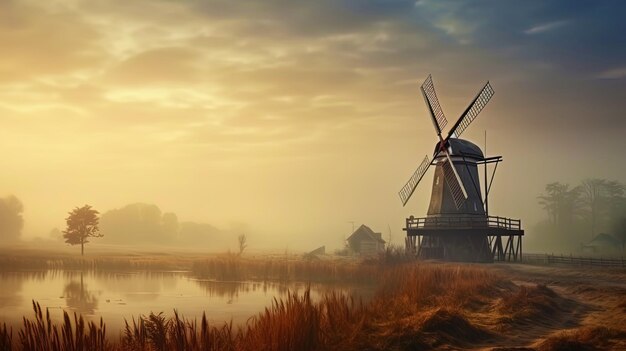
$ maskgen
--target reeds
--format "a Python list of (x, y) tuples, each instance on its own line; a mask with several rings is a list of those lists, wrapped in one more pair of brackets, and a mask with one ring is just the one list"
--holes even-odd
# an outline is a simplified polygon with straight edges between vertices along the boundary
[(123, 256), (81, 257), (49, 254), (45, 256), (39, 255), (17, 256), (0, 257), (0, 271), (31, 270), (90, 270), (94, 271), (147, 270), (189, 270), (195, 259), (191, 257), (147, 256)]
[[(175, 312), (170, 316), (160, 313), (133, 318), (127, 322), (120, 338), (116, 340), (108, 340), (105, 335), (105, 324), (84, 323), (81, 317), (74, 316), (73, 321), (66, 312), (60, 325), (53, 324), (46, 310), (45, 316), (39, 305), (34, 302), (35, 320), (25, 319), (16, 341), (11, 339), (11, 333), (5, 326), (0, 329), (0, 346), (7, 350), (138, 350), (142, 351), (165, 350), (266, 350), (270, 351), (297, 350), (344, 350), (431, 349), (443, 346), (450, 348), (464, 348), (496, 337), (495, 332), (476, 322), (471, 312), (477, 309), (490, 310), (501, 300), (500, 307), (505, 313), (513, 313), (521, 301), (534, 301), (533, 294), (549, 295), (554, 293), (543, 287), (527, 290), (510, 290), (512, 284), (481, 267), (444, 264), (404, 264), (382, 265), (373, 264), (338, 266), (329, 271), (327, 262), (317, 266), (291, 262), (287, 266), (274, 262), (265, 265), (248, 261), (216, 263), (212, 261), (203, 265), (210, 270), (222, 265), (234, 264), (236, 274), (263, 273), (265, 277), (285, 269), (290, 272), (288, 277), (312, 276), (313, 267), (322, 267), (323, 274), (335, 274), (333, 280), (353, 270), (363, 275), (375, 273), (374, 278), (380, 286), (376, 295), (368, 301), (332, 292), (314, 301), (308, 289), (302, 294), (288, 293), (284, 299), (276, 299), (261, 313), (252, 317), (244, 325), (234, 326), (230, 323), (209, 324), (204, 313), (199, 321), (186, 319)], [(576, 342), (587, 342), (588, 336), (575, 336)], [(552, 344), (545, 343), (545, 349), (551, 350)]]
[(381, 270), (380, 266), (368, 264), (361, 264), (357, 261), (341, 260), (308, 260), (284, 258), (273, 258), (265, 259), (243, 258), (236, 255), (222, 255), (203, 260), (194, 261), (191, 270), (196, 277), (224, 281), (236, 281), (249, 280), (286, 282), (291, 281), (298, 281), (328, 283), (371, 283)]
[(48, 311), (46, 308), (45, 318), (39, 303), (33, 302), (33, 307), (35, 314), (35, 320), (30, 320), (24, 317), (23, 322), (23, 328), (19, 332), (19, 344), (18, 349), (29, 351), (102, 351), (110, 349), (106, 337), (106, 326), (101, 318), (98, 325), (92, 322), (85, 323), (82, 317), (74, 313), (73, 323), (68, 313), (64, 311), (63, 316), (63, 322), (59, 325), (52, 322)]
[(0, 327), (0, 350), (9, 350), (11, 349), (12, 341), (12, 328), (8, 327), (4, 322)]

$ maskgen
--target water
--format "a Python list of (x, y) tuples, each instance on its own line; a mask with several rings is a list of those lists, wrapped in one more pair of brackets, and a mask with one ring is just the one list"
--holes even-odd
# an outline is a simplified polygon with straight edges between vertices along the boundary
[[(23, 316), (33, 318), (32, 300), (38, 301), (42, 308), (48, 308), (53, 320), (61, 321), (62, 311), (81, 313), (86, 320), (99, 322), (101, 316), (106, 323), (109, 335), (116, 335), (124, 326), (124, 319), (131, 321), (132, 317), (161, 312), (172, 316), (174, 308), (183, 316), (189, 319), (200, 319), (204, 310), (210, 322), (220, 324), (231, 321), (235, 324), (243, 323), (272, 304), (273, 298), (286, 297), (287, 291), (302, 293), (307, 287), (307, 283), (234, 282), (225, 282), (197, 279), (185, 272), (89, 272), (67, 271), (44, 271), (40, 272), (0, 272), (0, 323), (4, 322), (16, 329), (21, 326)], [(345, 286), (310, 284), (311, 296), (315, 300), (332, 290), (363, 297), (369, 294), (369, 289)]]

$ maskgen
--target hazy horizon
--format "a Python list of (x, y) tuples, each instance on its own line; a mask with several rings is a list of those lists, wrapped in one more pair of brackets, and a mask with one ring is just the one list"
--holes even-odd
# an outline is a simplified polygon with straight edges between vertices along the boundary
[(433, 1), (246, 2), (94, 1), (67, 0), (42, 2), (24, 0), (0, 2), (0, 143), (1, 157), (0, 195), (13, 194), (24, 203), (24, 240), (47, 236), (52, 228), (63, 228), (67, 211), (87, 203), (102, 212), (139, 202), (157, 205), (164, 212), (175, 212), (180, 220), (207, 223), (222, 229), (245, 225), (252, 246), (309, 250), (321, 245), (337, 248), (352, 229), (351, 221), (365, 224), (387, 237), (390, 225), (395, 243), (403, 243), (405, 217), (425, 215), (432, 185), (432, 169), (426, 176), (405, 208), (396, 195), (427, 153), (430, 157), (437, 138), (418, 88), (430, 73), (450, 126), (488, 79), (495, 90), (495, 96), (462, 137), (483, 147), (485, 129), (488, 135), (487, 155), (503, 155), (490, 196), (490, 214), (522, 219), (529, 236), (534, 223), (547, 217), (536, 201), (546, 184), (554, 181), (575, 184), (590, 176), (626, 182), (626, 137), (626, 47), (623, 43), (624, 24), (615, 2), (573, 4), (567, 1), (510, 3), (484, 2), (473, 4)]

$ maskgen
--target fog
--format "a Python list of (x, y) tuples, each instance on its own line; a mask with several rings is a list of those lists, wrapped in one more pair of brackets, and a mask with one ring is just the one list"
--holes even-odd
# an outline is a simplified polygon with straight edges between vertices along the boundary
[[(557, 181), (575, 186), (588, 177), (626, 182), (625, 142), (626, 78), (621, 49), (612, 49), (617, 31), (606, 26), (584, 37), (579, 32), (598, 19), (585, 8), (570, 14), (564, 26), (536, 27), (564, 17), (547, 7), (531, 16), (523, 4), (515, 4), (523, 18), (510, 11), (497, 18), (486, 15), (476, 27), (469, 26), (473, 19), (452, 4), (449, 16), (443, 16), (433, 2), (388, 5), (389, 9), (359, 8), (361, 16), (340, 16), (345, 9), (327, 4), (309, 5), (297, 2), (287, 8), (268, 4), (257, 8), (248, 4), (146, 2), (20, 1), (0, 3), (0, 151), (0, 195), (13, 195), (23, 204), (21, 240), (49, 239), (51, 229), (63, 230), (68, 211), (88, 203), (100, 212), (104, 237), (95, 241), (113, 244), (139, 244), (162, 236), (162, 245), (189, 244), (199, 235), (217, 250), (235, 249), (237, 234), (246, 233), (251, 249), (309, 250), (322, 245), (338, 249), (352, 230), (352, 222), (365, 224), (401, 245), (405, 217), (426, 215), (432, 183), (432, 170), (428, 173), (405, 208), (396, 195), (426, 154), (430, 156), (437, 139), (418, 88), (430, 72), (450, 126), (488, 79), (494, 87), (496, 95), (463, 136), (483, 148), (487, 130), (487, 155), (502, 155), (489, 200), (491, 214), (521, 219), (532, 250), (543, 250), (541, 222), (549, 218), (536, 199), (548, 183)], [(600, 7), (601, 21), (617, 25), (622, 20), (604, 16), (608, 10)], [(546, 251), (559, 244), (546, 238)]]

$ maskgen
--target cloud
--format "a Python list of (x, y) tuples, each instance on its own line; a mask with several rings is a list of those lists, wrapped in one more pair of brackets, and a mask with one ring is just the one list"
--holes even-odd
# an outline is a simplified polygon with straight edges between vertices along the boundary
[(626, 67), (620, 67), (616, 68), (610, 69), (599, 73), (596, 77), (600, 79), (619, 79), (626, 78)]
[[(624, 80), (590, 78), (622, 78), (626, 54), (621, 37), (623, 22), (615, 10), (600, 3), (536, 2), (505, 2), (481, 0), (470, 4), (454, 1), (384, 1), (380, 0), (256, 1), (69, 0), (0, 2), (0, 118), (3, 124), (0, 147), (14, 152), (2, 160), (3, 169), (10, 170), (4, 187), (21, 186), (26, 204), (45, 197), (47, 189), (69, 188), (67, 172), (75, 172), (77, 186), (62, 201), (82, 203), (87, 196), (115, 203), (137, 199), (162, 203), (173, 202), (193, 213), (190, 217), (203, 222), (203, 215), (238, 220), (242, 212), (259, 215), (246, 221), (267, 221), (273, 217), (257, 208), (310, 213), (309, 209), (324, 217), (352, 216), (350, 200), (364, 195), (371, 182), (380, 181), (380, 193), (394, 195), (395, 170), (414, 167), (405, 161), (418, 150), (432, 150), (432, 129), (418, 87), (430, 72), (435, 78), (438, 94), (449, 120), (454, 120), (486, 80), (491, 81), (497, 93), (475, 127), (533, 136), (554, 131), (571, 130), (580, 134), (618, 129), (626, 123), (622, 120)], [(326, 214), (327, 194), (344, 193), (345, 210)], [(521, 138), (503, 146), (512, 150), (524, 149), (529, 141)], [(390, 209), (394, 207), (378, 198), (362, 203)], [(325, 190), (314, 192), (297, 186), (312, 183)], [(95, 167), (74, 168), (87, 158)], [(300, 195), (294, 205), (286, 188)], [(119, 183), (119, 193), (101, 191)], [(356, 181), (353, 169), (367, 169)], [(49, 202), (57, 201), (56, 194), (48, 193)], [(33, 174), (48, 174), (45, 182)], [(351, 194), (350, 186), (361, 187)]]
[(144, 85), (153, 86), (177, 84), (191, 84), (201, 79), (199, 66), (201, 57), (193, 48), (179, 47), (168, 47), (144, 51), (130, 57), (118, 63), (107, 71), (105, 81), (112, 84), (129, 86)]
[(0, 81), (20, 81), (47, 76), (58, 76), (62, 75), (68, 80), (74, 74), (97, 67), (106, 57), (106, 52), (99, 44), (99, 36), (96, 31), (81, 19), (80, 14), (72, 12), (51, 13), (44, 9), (36, 6), (14, 1), (3, 1), (0, 5), (0, 47), (3, 53), (0, 57)]
[(533, 26), (524, 31), (525, 34), (533, 35), (542, 33), (556, 29), (568, 24), (568, 21), (560, 20), (562, 21), (555, 21), (538, 25)]

